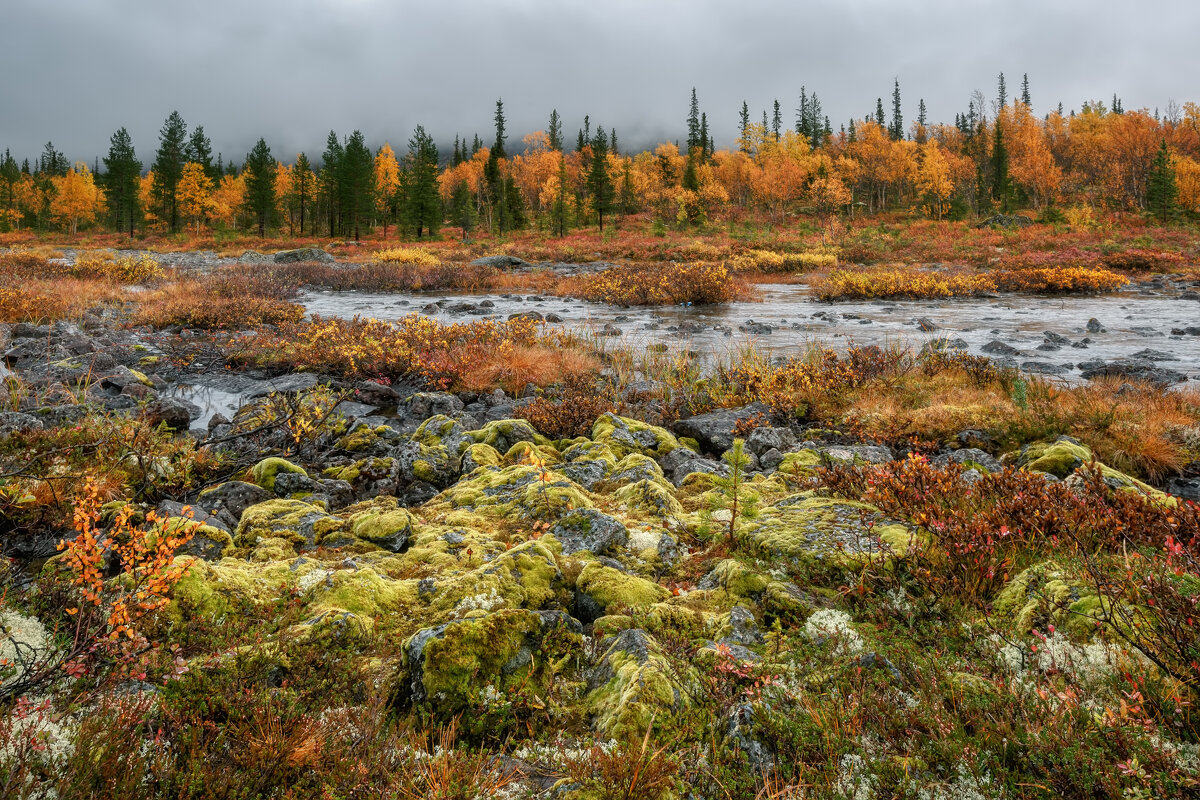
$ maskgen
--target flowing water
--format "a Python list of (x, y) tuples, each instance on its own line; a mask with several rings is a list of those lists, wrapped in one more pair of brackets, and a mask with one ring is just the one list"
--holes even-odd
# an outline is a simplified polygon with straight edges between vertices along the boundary
[[(475, 319), (506, 319), (509, 315), (535, 311), (569, 328), (599, 333), (606, 330), (615, 340), (635, 348), (661, 344), (706, 355), (719, 354), (750, 341), (759, 349), (780, 356), (795, 355), (814, 343), (843, 350), (847, 345), (901, 344), (919, 347), (932, 339), (943, 339), (974, 354), (989, 355), (984, 346), (998, 339), (1018, 352), (991, 354), (1004, 362), (1071, 381), (1080, 381), (1080, 362), (1137, 357), (1200, 380), (1200, 335), (1172, 335), (1171, 331), (1200, 325), (1200, 302), (1162, 293), (1132, 291), (1102, 296), (1048, 297), (1010, 295), (988, 298), (820, 303), (809, 299), (806, 285), (759, 285), (761, 302), (736, 302), (720, 306), (622, 308), (567, 298), (517, 295), (429, 293), (409, 294), (310, 291), (300, 299), (310, 313), (328, 317), (368, 317), (393, 321), (408, 314), (423, 313), (445, 322)], [(1088, 321), (1096, 319), (1104, 330), (1088, 332)], [(937, 329), (923, 332), (918, 326), (923, 318)]]

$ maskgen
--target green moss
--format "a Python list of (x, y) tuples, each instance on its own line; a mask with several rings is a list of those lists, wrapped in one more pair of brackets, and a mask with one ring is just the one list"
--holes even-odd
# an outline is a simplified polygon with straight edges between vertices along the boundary
[(270, 457), (258, 462), (250, 471), (249, 477), (251, 482), (270, 491), (274, 491), (276, 475), (282, 472), (303, 475), (307, 476), (307, 472), (302, 468), (282, 458), (276, 457)]
[(398, 507), (394, 498), (378, 498), (369, 505), (362, 509), (363, 504), (347, 509), (350, 533), (357, 538), (393, 551), (399, 551), (407, 544), (413, 533), (417, 520), (409, 511)]
[(550, 465), (558, 464), (562, 459), (560, 454), (551, 444), (537, 445), (524, 440), (513, 445), (503, 456), (503, 463), (508, 464), (514, 464), (531, 463), (534, 458), (544, 463)]
[(130, 369), (129, 371), (138, 382), (147, 387), (153, 388), (154, 384), (145, 374), (137, 370)]
[(349, 453), (367, 452), (373, 450), (381, 440), (381, 433), (391, 429), (386, 426), (380, 426), (373, 428), (365, 424), (356, 427), (350, 432), (338, 440), (334, 445), (338, 448)]
[(993, 605), (993, 615), (1004, 631), (1021, 637), (1034, 629), (1044, 631), (1052, 624), (1073, 638), (1086, 640), (1095, 633), (1095, 620), (1104, 616), (1102, 601), (1085, 581), (1074, 579), (1062, 565), (1052, 560), (1028, 568), (1012, 578), (998, 594)]
[(670, 598), (670, 592), (658, 584), (640, 577), (625, 574), (618, 570), (595, 561), (585, 565), (577, 580), (576, 587), (579, 592), (589, 597), (608, 613), (625, 608), (638, 609)]
[(607, 443), (584, 440), (570, 445), (561, 451), (563, 460), (568, 462), (580, 460), (605, 462), (610, 470), (616, 466), (618, 459), (612, 448)]
[(733, 596), (745, 598), (761, 594), (771, 582), (771, 578), (756, 571), (733, 559), (724, 559), (717, 564), (706, 577), (706, 584), (711, 583)]
[(483, 604), (511, 608), (542, 609), (565, 601), (567, 597), (563, 576), (549, 542), (543, 539), (528, 541), (504, 551), (477, 567), (463, 574), (447, 578), (444, 587), (440, 589), (431, 606), (435, 612), (469, 614)]
[(344, 610), (380, 626), (386, 626), (395, 615), (410, 613), (421, 605), (417, 580), (394, 580), (380, 574), (370, 567), (333, 571), (329, 577), (332, 587), (318, 589), (309, 608), (314, 614), (332, 610)]

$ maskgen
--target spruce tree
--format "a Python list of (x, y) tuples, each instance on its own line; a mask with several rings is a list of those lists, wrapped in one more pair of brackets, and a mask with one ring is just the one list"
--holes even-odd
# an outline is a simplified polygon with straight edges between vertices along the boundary
[(506, 193), (499, 162), (505, 158), (506, 126), (502, 100), (497, 99), (494, 117), (495, 131), (495, 139), (486, 162), (483, 175), (487, 190), (487, 197), (493, 212), (493, 219), (498, 232), (501, 236), (508, 227)]
[(691, 92), (691, 97), (687, 122), (687, 150), (689, 153), (695, 148), (702, 146), (700, 138), (701, 131), (700, 127), (701, 123), (699, 107), (697, 95), (695, 86)]
[(781, 128), (782, 124), (781, 107), (779, 100), (774, 100), (772, 123), (772, 132), (775, 140), (779, 141), (781, 137)]
[(1027, 73), (1024, 73), (1022, 83), (1021, 101), (1027, 108), (1031, 108), (1031, 99), (1029, 81)]
[(739, 138), (741, 142), (741, 148), (743, 152), (748, 152), (748, 145), (747, 138), (748, 129), (750, 124), (748, 104), (744, 100), (739, 119)]
[(1001, 72), (998, 77), (998, 90), (997, 100), (999, 109), (1005, 108), (1007, 103), (1007, 94), (1006, 81), (1003, 72)]
[(17, 185), (21, 178), (21, 171), (7, 147), (4, 156), (0, 161), (0, 208), (4, 213), (0, 215), (0, 230), (11, 230), (12, 224), (19, 221), (19, 216), (16, 199)]
[(597, 216), (599, 230), (602, 234), (604, 216), (611, 210), (614, 197), (614, 190), (611, 177), (608, 173), (606, 144), (602, 128), (592, 142), (592, 155), (587, 175), (587, 185), (593, 208)]
[(702, 113), (701, 117), (699, 143), (700, 157), (702, 161), (706, 161), (711, 154), (711, 150), (709, 142), (709, 134), (706, 113)]
[(305, 218), (306, 206), (310, 205), (313, 199), (315, 188), (315, 177), (309, 160), (305, 152), (301, 152), (298, 156), (293, 169), (292, 190), (297, 200), (299, 212), (300, 232), (302, 236), (305, 228)]
[(610, 129), (610, 152), (614, 155), (619, 155), (618, 139), (615, 127)]
[(176, 198), (176, 191), (187, 158), (187, 125), (177, 111), (172, 111), (160, 131), (159, 145), (152, 168), (153, 174), (152, 195), (158, 208), (160, 218), (167, 222), (171, 232), (178, 229), (178, 210)]
[(582, 128), (578, 130), (577, 137), (576, 148), (576, 152), (582, 152), (584, 149), (586, 144), (584, 134)]
[(131, 239), (134, 234), (135, 219), (138, 212), (138, 195), (139, 181), (142, 165), (137, 158), (131, 137), (123, 126), (111, 136), (109, 154), (103, 159), (105, 166), (104, 185), (108, 208), (114, 227), (120, 232), (126, 224)]
[(461, 228), (463, 241), (467, 240), (469, 232), (473, 229), (476, 217), (475, 202), (466, 180), (461, 180), (456, 183), (451, 196), (450, 205), (451, 222)]
[(265, 236), (265, 228), (273, 222), (275, 203), (275, 186), (277, 163), (264, 139), (260, 138), (247, 157), (244, 165), (246, 189), (246, 204), (248, 212), (256, 219), (260, 238)]
[(326, 210), (329, 228), (329, 234), (331, 238), (338, 236), (342, 228), (340, 223), (342, 218), (341, 203), (343, 180), (342, 176), (344, 161), (344, 149), (335, 132), (331, 130), (328, 135), (326, 148), (322, 156), (322, 167), (320, 173), (319, 185), (326, 204)]
[(187, 145), (186, 160), (200, 164), (204, 169), (206, 175), (216, 184), (220, 181), (221, 175), (216, 173), (212, 160), (211, 143), (204, 130), (203, 126), (197, 126), (193, 131)]
[(1008, 213), (1011, 197), (1011, 188), (1007, 150), (1003, 136), (1002, 128), (998, 120), (995, 124), (991, 164), (992, 170), (992, 197), (999, 206), (1002, 213)]
[(1175, 168), (1164, 137), (1150, 167), (1145, 198), (1146, 206), (1161, 222), (1166, 222), (1177, 213), (1177, 189)]
[(561, 151), (563, 147), (563, 139), (561, 119), (556, 109), (553, 109), (550, 115), (547, 134), (549, 147), (553, 150)]
[(408, 152), (406, 160), (406, 173), (403, 186), (403, 217), (408, 228), (420, 239), (425, 233), (435, 235), (439, 230), (442, 217), (442, 209), (437, 180), (439, 155), (436, 145), (421, 125), (417, 125), (408, 143)]
[(551, 227), (555, 235), (559, 237), (565, 236), (568, 228), (568, 214), (569, 210), (567, 198), (567, 185), (569, 178), (566, 168), (564, 155), (560, 152), (558, 170), (558, 185), (550, 210)]
[(56, 149), (52, 142), (47, 142), (39, 161), (39, 171), (42, 175), (57, 177), (64, 177), (71, 167), (65, 155), (60, 151)]
[(886, 121), (881, 98), (877, 98), (877, 101), (875, 115), (875, 120), (880, 127), (886, 127)]
[(369, 225), (374, 209), (374, 159), (362, 133), (356, 129), (347, 140), (343, 152), (341, 196), (341, 201), (344, 223), (352, 229), (355, 241), (360, 241), (362, 229)]
[(892, 101), (893, 108), (891, 125), (889, 131), (891, 138), (896, 141), (902, 140), (904, 137), (903, 122), (901, 108), (901, 96), (898, 82), (898, 78), (895, 79)]

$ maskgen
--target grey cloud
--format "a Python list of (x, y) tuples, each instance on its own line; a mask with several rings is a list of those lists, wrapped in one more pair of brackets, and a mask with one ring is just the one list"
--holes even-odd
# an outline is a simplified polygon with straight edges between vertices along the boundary
[(991, 1), (957, 0), (767, 2), (659, 1), (446, 0), (437, 4), (364, 0), (215, 0), (203, 3), (154, 0), (10, 0), (4, 13), (5, 41), (0, 58), (0, 145), (32, 159), (49, 139), (72, 158), (90, 161), (107, 150), (108, 137), (118, 126), (128, 126), (143, 161), (151, 160), (161, 122), (173, 108), (209, 133), (216, 149), (238, 161), (260, 135), (284, 158), (302, 149), (319, 154), (328, 131), (362, 129), (373, 146), (388, 140), (399, 151), (420, 122), (446, 147), (456, 133), (489, 139), (494, 100), (503, 96), (513, 142), (544, 125), (552, 107), (563, 115), (569, 139), (588, 113), (594, 123), (617, 128), (625, 147), (681, 138), (690, 90), (694, 84), (719, 144), (731, 144), (742, 99), (749, 102), (754, 119), (778, 97), (789, 123), (801, 84), (818, 93), (835, 126), (868, 112), (880, 96), (889, 110), (893, 77), (900, 79), (906, 121), (915, 119), (918, 98), (924, 97), (933, 120), (951, 120), (977, 88), (992, 96), (997, 72), (1006, 72), (1012, 92), (1018, 91), (1022, 72), (1030, 75), (1035, 111), (1120, 94), (1127, 108), (1165, 106), (1169, 99), (1189, 100), (1199, 70), (1191, 39), (1200, 27), (1200, 3), (1172, 0), (1132, 4), (1111, 0)]

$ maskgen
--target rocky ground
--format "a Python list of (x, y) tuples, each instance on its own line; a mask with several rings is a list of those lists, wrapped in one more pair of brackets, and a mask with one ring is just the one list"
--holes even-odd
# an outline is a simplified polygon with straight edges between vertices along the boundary
[[(1010, 575), (983, 609), (930, 596), (906, 555), (935, 541), (921, 523), (825, 487), (824, 471), (840, 466), (898, 466), (909, 453), (770, 414), (762, 403), (723, 409), (656, 426), (654, 415), (601, 414), (584, 437), (550, 439), (519, 415), (535, 394), (427, 392), (414, 385), (344, 382), (322, 375), (229, 371), (212, 340), (187, 331), (130, 329), (110, 312), (71, 323), (8, 326), (1, 377), (21, 381), (0, 421), (0, 439), (74, 425), (93, 412), (145, 420), (220, 461), (218, 474), (166, 496), (133, 500), (140, 515), (152, 509), (172, 524), (200, 523), (176, 557), (183, 570), (158, 629), (176, 664), (162, 684), (120, 680), (116, 692), (179, 710), (179, 692), (237, 692), (295, 703), (310, 726), (344, 714), (353, 739), (375, 701), (402, 719), (458, 727), (463, 751), (485, 747), (495, 789), (446, 797), (841, 797), (1192, 796), (1197, 755), (1194, 723), (1132, 712), (1122, 675), (1155, 671), (1147, 656), (1106, 631), (1105, 605), (1074, 565), (1043, 556)], [(1173, 504), (1160, 490), (1093, 460), (1090, 450), (1068, 437), (1001, 453), (978, 432), (966, 430), (928, 459), (957, 485), (974, 486), (1014, 468), (1045, 485), (1083, 486), (1087, 468), (1099, 468), (1106, 490)], [(33, 577), (62, 569), (57, 542), (74, 534), (65, 526), (3, 534), (13, 591), (39, 592)], [(193, 764), (252, 782), (238, 758), (256, 738), (223, 733)], [(62, 751), (80, 752), (78, 732), (97, 706), (64, 706), (56, 721)], [(652, 735), (663, 783), (633, 784), (618, 762), (641, 764)], [(287, 780), (321, 786), (321, 771), (302, 762), (290, 779), (265, 778), (258, 796), (280, 796)], [(1158, 381), (1158, 359), (1150, 353), (1131, 366), (1096, 365), (1126, 378)], [(186, 707), (198, 729), (225, 730), (233, 711), (207, 716), (193, 698)], [(1177, 476), (1165, 489), (1181, 497), (1200, 498), (1197, 479)], [(405, 747), (406, 771), (437, 754)], [(43, 772), (80, 770), (61, 753)], [(201, 407), (197, 386), (219, 394), (217, 407)], [(173, 757), (182, 758), (185, 725), (176, 721)], [(180, 267), (207, 268), (214, 258), (198, 253)], [(799, 794), (762, 794), (784, 785), (809, 787)], [(1153, 777), (1138, 777), (1138, 764), (1152, 763)], [(1078, 753), (1059, 735), (1088, 744)]]

